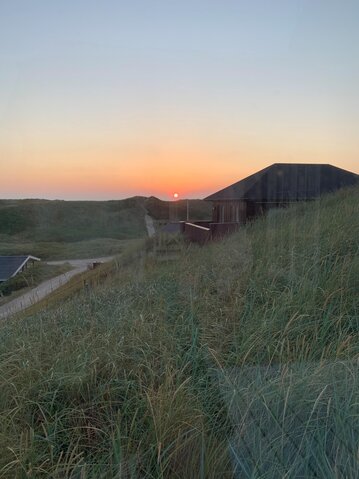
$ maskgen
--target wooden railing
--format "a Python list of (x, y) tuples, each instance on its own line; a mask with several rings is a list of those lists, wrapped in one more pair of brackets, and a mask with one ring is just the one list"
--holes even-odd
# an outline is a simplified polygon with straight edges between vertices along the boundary
[(184, 228), (184, 233), (186, 238), (191, 241), (194, 242), (201, 244), (205, 244), (207, 242), (211, 239), (211, 232), (210, 228), (202, 226), (192, 223), (186, 222)]
[[(185, 237), (188, 241), (204, 244), (213, 239), (219, 239), (238, 230), (242, 223), (235, 222), (219, 223), (215, 223), (208, 221), (196, 221), (194, 222), (181, 222), (170, 224), (167, 230), (179, 233), (183, 233)], [(157, 242), (161, 243), (161, 238), (161, 234), (157, 234), (158, 239)], [(166, 237), (166, 233), (163, 233), (162, 236)]]

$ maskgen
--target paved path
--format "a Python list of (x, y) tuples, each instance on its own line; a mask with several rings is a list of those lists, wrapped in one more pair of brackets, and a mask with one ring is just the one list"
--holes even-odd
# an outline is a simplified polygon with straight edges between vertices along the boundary
[(49, 261), (48, 265), (59, 265), (67, 263), (71, 265), (73, 269), (65, 273), (48, 280), (24, 294), (5, 304), (0, 307), (0, 319), (4, 319), (21, 311), (38, 302), (60, 287), (67, 283), (72, 277), (87, 270), (89, 264), (96, 262), (106, 262), (112, 260), (113, 256), (107, 257), (87, 259), (79, 259), (55, 261)]
[(106, 262), (110, 261), (115, 257), (113, 256), (106, 256), (108, 257), (104, 257), (85, 259), (69, 259), (52, 261), (48, 261), (47, 264), (52, 265), (56, 265), (69, 264), (74, 268), (80, 268), (85, 267), (86, 269), (88, 265), (95, 262)]
[(153, 219), (147, 212), (145, 216), (145, 221), (147, 229), (148, 235), (149, 237), (153, 237), (155, 234), (155, 228)]

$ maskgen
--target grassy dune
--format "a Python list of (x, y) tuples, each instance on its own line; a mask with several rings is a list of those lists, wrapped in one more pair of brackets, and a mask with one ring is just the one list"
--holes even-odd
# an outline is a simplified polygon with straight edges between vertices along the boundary
[(20, 239), (35, 242), (41, 241), (50, 242), (70, 242), (86, 240), (96, 238), (113, 238), (122, 239), (137, 238), (143, 236), (146, 231), (144, 222), (143, 199), (135, 197), (126, 200), (110, 201), (60, 201), (38, 200), (0, 200), (0, 234), (14, 236)]
[(31, 254), (44, 260), (71, 259), (78, 259), (99, 257), (116, 255), (121, 253), (128, 248), (129, 245), (134, 245), (141, 242), (141, 239), (121, 240), (110, 238), (100, 238), (71, 242), (47, 242), (17, 241), (9, 238), (2, 240), (0, 236), (0, 254), (5, 255), (22, 255)]
[(146, 236), (144, 198), (136, 197), (127, 200), (111, 201), (59, 201), (37, 200), (0, 200), (0, 254), (30, 254), (38, 256), (44, 259), (57, 259), (80, 258), (120, 254), (130, 241)]
[(2, 391), (0, 398), (0, 478), (30, 478), (199, 478), (358, 477), (359, 469), (357, 460), (359, 419), (358, 326), (358, 219), (359, 189), (340, 192), (321, 201), (272, 212), (268, 217), (254, 222), (224, 241), (201, 248), (190, 245), (178, 262), (157, 264), (144, 250), (122, 256), (116, 273), (101, 286), (85, 291), (60, 306), (28, 318), (10, 321), (0, 326), (0, 372)]
[[(0, 200), (0, 255), (25, 254), (37, 255), (43, 259), (60, 259), (83, 258), (120, 254), (131, 242), (147, 236), (147, 232), (144, 219), (146, 211), (156, 220), (185, 220), (187, 212), (187, 204), (184, 200), (176, 202), (165, 202), (156, 198), (135, 197), (124, 200), (104, 201), (60, 201), (38, 200)], [(208, 219), (211, 215), (211, 205), (203, 200), (189, 200), (189, 209), (192, 219)]]

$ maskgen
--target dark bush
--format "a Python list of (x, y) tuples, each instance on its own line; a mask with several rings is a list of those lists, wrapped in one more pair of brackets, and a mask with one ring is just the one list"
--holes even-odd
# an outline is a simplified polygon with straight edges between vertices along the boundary
[(13, 292), (28, 286), (29, 282), (23, 275), (19, 275), (6, 281), (5, 282), (0, 284), (0, 294), (7, 296), (11, 294)]

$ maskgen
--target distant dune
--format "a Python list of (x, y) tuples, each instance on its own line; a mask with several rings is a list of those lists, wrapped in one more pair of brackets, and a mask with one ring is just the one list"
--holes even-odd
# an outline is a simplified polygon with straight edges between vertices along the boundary
[(38, 241), (74, 241), (87, 240), (102, 237), (121, 239), (137, 238), (145, 235), (146, 231), (145, 227), (143, 209), (143, 200), (135, 198), (125, 200), (113, 201), (60, 201), (38, 200), (0, 200), (0, 234), (14, 236), (25, 240)]
[[(133, 241), (147, 236), (147, 231), (145, 223), (145, 216), (147, 212), (156, 220), (164, 221), (185, 220), (187, 213), (187, 201), (166, 202), (154, 197), (149, 198), (138, 196), (122, 200), (100, 201), (70, 201), (31, 199), (19, 200), (0, 200), (0, 254), (33, 254), (45, 259), (81, 258), (93, 256), (111, 255), (120, 253), (129, 241)], [(191, 219), (205, 219), (209, 217), (211, 207), (208, 203), (201, 200), (189, 200), (188, 209)]]

